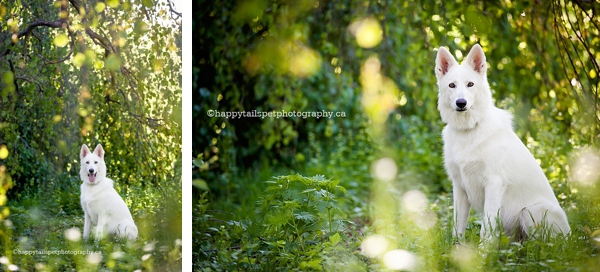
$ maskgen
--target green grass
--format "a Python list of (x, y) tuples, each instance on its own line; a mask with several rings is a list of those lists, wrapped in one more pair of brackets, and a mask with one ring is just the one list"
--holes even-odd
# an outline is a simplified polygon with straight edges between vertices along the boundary
[[(274, 173), (269, 170), (261, 174), (259, 170), (248, 171), (235, 178), (237, 186), (235, 192), (229, 192), (227, 198), (214, 198), (210, 192), (206, 193), (194, 208), (194, 268), (203, 271), (235, 270), (240, 271), (300, 271), (315, 270), (338, 271), (388, 271), (382, 254), (369, 259), (361, 250), (361, 245), (365, 238), (375, 234), (383, 236), (388, 242), (384, 252), (396, 249), (406, 250), (416, 256), (416, 271), (595, 271), (600, 263), (598, 252), (600, 231), (593, 233), (599, 227), (600, 207), (594, 193), (579, 195), (562, 203), (569, 217), (572, 233), (568, 238), (558, 237), (546, 240), (527, 240), (521, 243), (515, 242), (504, 236), (485, 246), (479, 242), (480, 218), (473, 213), (470, 219), (465, 240), (458, 243), (451, 235), (452, 195), (423, 193), (427, 200), (427, 206), (415, 213), (401, 204), (409, 186), (400, 181), (387, 184), (377, 183), (353, 168), (337, 168), (338, 176), (325, 176), (326, 179), (337, 180), (346, 190), (335, 192), (334, 208), (331, 215), (327, 207), (311, 209), (311, 202), (329, 203), (323, 199), (318, 200), (307, 196), (319, 188), (297, 179), (296, 171), (283, 168), (273, 172), (281, 173), (286, 172), (292, 176), (264, 177)], [(315, 172), (325, 173), (326, 169), (309, 165), (299, 171), (307, 173), (302, 179), (314, 182), (324, 177), (312, 176)]]
[(72, 201), (66, 206), (61, 206), (55, 202), (34, 197), (23, 197), (20, 202), (9, 202), (10, 215), (0, 228), (3, 237), (0, 252), (4, 259), (0, 266), (5, 270), (17, 267), (22, 271), (83, 271), (106, 270), (129, 271), (140, 269), (147, 271), (177, 271), (181, 269), (181, 201), (164, 201), (164, 199), (181, 199), (175, 186), (170, 188), (147, 188), (129, 187), (126, 199), (139, 231), (138, 239), (134, 241), (109, 237), (97, 243), (92, 237), (87, 241), (82, 240), (83, 220), (83, 212), (78, 205), (79, 199), (78, 192), (69, 192)]
[[(193, 217), (193, 264), (195, 269), (202, 271), (389, 271), (391, 266), (402, 269), (420, 271), (596, 271), (600, 264), (600, 190), (595, 186), (585, 187), (569, 182), (569, 147), (561, 143), (560, 136), (552, 134), (537, 135), (536, 141), (547, 149), (536, 148), (532, 150), (548, 177), (561, 205), (566, 211), (572, 231), (571, 235), (544, 240), (527, 240), (518, 244), (504, 236), (484, 246), (480, 242), (481, 218), (473, 212), (470, 217), (465, 239), (459, 242), (452, 237), (452, 197), (451, 184), (443, 170), (440, 136), (422, 127), (417, 119), (411, 119), (412, 127), (403, 123), (389, 125), (399, 130), (396, 137), (375, 142), (366, 131), (349, 131), (317, 142), (309, 132), (308, 148), (302, 148), (297, 165), (268, 164), (264, 157), (257, 168), (236, 170), (217, 175), (223, 182), (206, 179), (212, 190), (204, 193), (195, 200)], [(375, 180), (371, 173), (372, 164), (384, 157), (393, 159), (398, 169), (394, 179), (388, 182)], [(332, 181), (344, 190), (324, 190), (319, 184), (323, 179)], [(364, 241), (375, 241), (385, 242), (374, 247), (380, 251), (369, 251)], [(397, 263), (385, 262), (391, 259), (406, 261)]]

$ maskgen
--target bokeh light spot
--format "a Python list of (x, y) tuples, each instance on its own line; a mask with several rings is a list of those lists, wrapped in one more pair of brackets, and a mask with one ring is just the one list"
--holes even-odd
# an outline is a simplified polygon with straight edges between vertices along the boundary
[(392, 250), (386, 253), (383, 257), (383, 263), (388, 269), (395, 270), (414, 271), (417, 265), (417, 259), (415, 255), (405, 250), (398, 249)]
[(374, 18), (369, 17), (358, 21), (353, 22), (350, 26), (350, 30), (354, 35), (356, 39), (358, 45), (363, 48), (372, 48), (380, 44), (383, 38), (383, 31), (379, 22)]
[(600, 155), (598, 151), (593, 150), (590, 148), (586, 148), (581, 151), (576, 157), (572, 166), (571, 177), (571, 181), (577, 182), (578, 184), (586, 186), (590, 186), (597, 182), (600, 177)]
[(374, 234), (376, 235), (371, 235), (364, 239), (361, 245), (361, 253), (365, 256), (372, 258), (379, 256), (386, 251), (389, 244), (388, 240), (384, 237), (380, 235)]
[(397, 166), (393, 159), (389, 158), (383, 158), (373, 163), (372, 168), (372, 174), (377, 178), (381, 180), (387, 181), (391, 180), (396, 176), (397, 170)]

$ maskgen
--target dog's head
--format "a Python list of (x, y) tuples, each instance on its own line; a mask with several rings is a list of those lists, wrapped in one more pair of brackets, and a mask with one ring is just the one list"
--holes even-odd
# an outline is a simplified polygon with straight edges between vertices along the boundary
[[(442, 116), (443, 121), (450, 124), (454, 119), (463, 120), (461, 116), (465, 117), (473, 115), (467, 112), (487, 107), (492, 103), (491, 94), (487, 80), (487, 67), (485, 55), (480, 45), (475, 44), (470, 51), (460, 66), (449, 50), (441, 46), (437, 52), (435, 71), (439, 90), (438, 97), (438, 108)], [(468, 127), (473, 124), (463, 124)]]
[(81, 167), (80, 172), (80, 176), (83, 182), (89, 184), (96, 184), (100, 182), (106, 175), (106, 166), (104, 160), (104, 155), (105, 153), (101, 145), (99, 143), (92, 153), (85, 143), (81, 148), (80, 153)]

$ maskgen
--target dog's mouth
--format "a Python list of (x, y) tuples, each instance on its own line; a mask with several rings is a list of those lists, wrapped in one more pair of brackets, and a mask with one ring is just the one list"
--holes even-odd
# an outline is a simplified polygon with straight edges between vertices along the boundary
[(464, 112), (468, 109), (464, 108), (457, 108), (456, 111), (460, 112)]
[(90, 183), (94, 183), (97, 172), (93, 172), (95, 173), (88, 173), (88, 176)]

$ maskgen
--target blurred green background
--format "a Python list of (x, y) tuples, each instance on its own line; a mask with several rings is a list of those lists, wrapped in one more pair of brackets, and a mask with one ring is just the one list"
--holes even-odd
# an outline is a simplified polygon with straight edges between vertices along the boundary
[[(586, 270), (598, 264), (598, 180), (600, 164), (597, 141), (599, 133), (598, 86), (600, 34), (600, 1), (275, 1), (243, 0), (239, 1), (198, 1), (193, 3), (193, 150), (194, 156), (194, 268), (203, 270), (372, 270), (388, 269), (432, 271), (451, 270)], [(441, 132), (443, 126), (437, 110), (437, 89), (433, 63), (438, 47), (447, 46), (460, 62), (474, 43), (482, 45), (488, 61), (488, 77), (497, 106), (513, 113), (516, 133), (541, 164), (573, 228), (573, 238), (515, 243), (500, 238), (496, 249), (481, 252), (477, 247), (480, 221), (472, 216), (466, 245), (454, 245), (451, 235), (451, 183), (443, 168)], [(344, 112), (345, 117), (323, 118), (239, 118), (209, 117), (209, 112), (254, 111)], [(369, 251), (365, 237), (377, 242), (380, 251)], [(408, 260), (401, 264), (385, 261), (393, 259)]]

